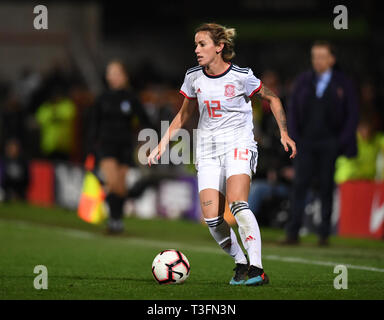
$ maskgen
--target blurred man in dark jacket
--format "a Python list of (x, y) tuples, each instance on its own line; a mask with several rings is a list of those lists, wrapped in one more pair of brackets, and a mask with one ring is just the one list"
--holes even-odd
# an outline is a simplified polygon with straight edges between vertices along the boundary
[(358, 109), (356, 91), (352, 84), (342, 72), (333, 68), (336, 60), (332, 46), (328, 42), (318, 41), (311, 47), (311, 56), (313, 69), (302, 74), (297, 79), (288, 106), (287, 115), (289, 132), (298, 145), (298, 155), (294, 161), (295, 175), (292, 193), (291, 214), (287, 226), (287, 236), (283, 243), (288, 244), (295, 244), (299, 242), (298, 236), (302, 221), (305, 206), (306, 194), (314, 178), (318, 178), (318, 183), (322, 220), (319, 232), (319, 245), (327, 245), (330, 231), (330, 221), (332, 210), (334, 183), (334, 169), (337, 156), (342, 155), (349, 157), (355, 156), (357, 152), (356, 139), (356, 131), (358, 119)]

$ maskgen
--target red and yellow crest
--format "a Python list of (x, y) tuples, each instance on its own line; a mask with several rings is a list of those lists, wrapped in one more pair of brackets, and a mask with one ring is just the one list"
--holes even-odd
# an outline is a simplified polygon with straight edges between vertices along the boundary
[(227, 97), (234, 97), (235, 95), (235, 86), (231, 84), (227, 84), (226, 86), (225, 84), (225, 88), (224, 95)]

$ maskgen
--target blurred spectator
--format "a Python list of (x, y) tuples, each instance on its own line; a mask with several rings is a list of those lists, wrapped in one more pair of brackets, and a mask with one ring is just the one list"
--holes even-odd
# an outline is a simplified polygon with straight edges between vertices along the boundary
[(164, 91), (167, 89), (163, 86), (157, 86), (151, 85), (140, 91), (140, 100), (148, 115), (152, 123), (158, 124), (156, 129), (160, 134), (160, 121), (168, 121), (172, 120), (173, 115), (167, 102), (164, 98)]
[(353, 180), (374, 180), (377, 174), (376, 167), (377, 159), (380, 151), (384, 151), (384, 133), (375, 131), (374, 118), (377, 117), (364, 116), (359, 123), (357, 133), (357, 138), (358, 152), (356, 157), (350, 158), (343, 156), (338, 157), (336, 164), (335, 179), (336, 183), (340, 184), (346, 181)]
[(371, 126), (374, 131), (379, 128), (383, 128), (383, 120), (380, 116), (379, 111), (377, 107), (379, 105), (377, 97), (376, 89), (374, 85), (372, 80), (364, 80), (360, 87), (360, 114), (368, 115), (372, 120)]
[(30, 103), (32, 99), (32, 97), (35, 92), (40, 86), (42, 81), (42, 77), (39, 73), (34, 71), (27, 66), (25, 66), (22, 70), (18, 79), (15, 85), (16, 94), (18, 97), (22, 106), (23, 110), (27, 111), (30, 107)]
[[(278, 207), (281, 201), (289, 198), (290, 185), (292, 181), (294, 172), (290, 159), (286, 155), (285, 151), (280, 146), (280, 134), (268, 102), (265, 100), (260, 100), (259, 105), (254, 108), (256, 113), (261, 110), (257, 119), (258, 125), (255, 126), (257, 139), (260, 150), (258, 162), (259, 164), (257, 174), (251, 184), (248, 202), (251, 210), (257, 217), (259, 222), (270, 222), (273, 208), (268, 207), (268, 212), (261, 212), (262, 205), (269, 202)], [(279, 79), (277, 73), (271, 70), (266, 70), (261, 77), (261, 81), (284, 101), (284, 95), (282, 92)]]
[(15, 138), (9, 138), (5, 143), (5, 149), (3, 161), (3, 175), (1, 180), (2, 184), (2, 189), (5, 195), (5, 201), (16, 200), (25, 200), (26, 194), (26, 189), (29, 182), (29, 178), (28, 163), (23, 154), (19, 140)]
[(334, 185), (334, 168), (337, 155), (344, 155), (351, 158), (357, 154), (356, 137), (356, 129), (358, 118), (358, 104), (355, 89), (345, 75), (334, 67), (336, 60), (332, 46), (327, 41), (315, 42), (311, 49), (311, 54), (313, 70), (305, 72), (298, 77), (288, 107), (288, 128), (292, 138), (296, 141), (298, 153), (294, 161), (295, 175), (291, 203), (291, 210), (286, 232), (286, 239), (281, 243), (288, 244), (295, 244), (299, 242), (298, 235), (302, 222), (307, 192), (316, 176), (318, 180), (318, 188), (321, 205), (321, 223), (319, 231), (319, 245), (327, 245), (330, 231), (330, 222), (332, 210)]
[(23, 148), (25, 140), (25, 113), (16, 95), (12, 92), (8, 92), (7, 97), (4, 102), (3, 107), (1, 111), (1, 116), (2, 124), (1, 131), (2, 147), (4, 142), (12, 138), (16, 138)]
[(76, 108), (72, 100), (65, 96), (63, 88), (59, 86), (56, 86), (51, 89), (50, 98), (39, 107), (35, 114), (36, 120), (40, 127), (40, 146), (42, 155), (54, 160), (69, 160), (69, 157), (73, 149), (74, 141), (74, 122), (76, 114)]
[(71, 161), (77, 163), (81, 163), (85, 157), (86, 147), (87, 143), (86, 124), (87, 118), (95, 101), (95, 97), (84, 83), (79, 82), (72, 85), (69, 92), (69, 96), (75, 105), (76, 109), (76, 114), (74, 122), (74, 143), (73, 152), (71, 156)]
[(39, 107), (48, 99), (51, 97), (53, 91), (55, 91), (59, 88), (61, 92), (65, 95), (67, 95), (71, 86), (74, 82), (78, 81), (78, 73), (72, 62), (68, 61), (58, 58), (54, 59), (54, 60), (47, 64), (43, 71), (38, 75), (36, 75), (33, 73), (26, 78), (27, 80), (31, 77), (35, 78), (39, 78), (39, 86), (33, 90), (29, 97), (29, 103), (27, 103), (28, 114), (34, 115)]
[(96, 155), (100, 162), (99, 166), (104, 180), (107, 193), (107, 201), (110, 211), (108, 226), (108, 233), (119, 233), (123, 231), (123, 203), (129, 187), (134, 183), (125, 177), (134, 177), (132, 169), (135, 165), (133, 154), (138, 141), (136, 135), (136, 129), (139, 125), (143, 127), (152, 127), (151, 123), (143, 107), (140, 103), (135, 94), (130, 88), (129, 83), (129, 76), (126, 67), (121, 61), (114, 60), (108, 63), (106, 70), (106, 78), (109, 88), (97, 99), (96, 103), (91, 109), (91, 117), (89, 125), (89, 132), (88, 153)]

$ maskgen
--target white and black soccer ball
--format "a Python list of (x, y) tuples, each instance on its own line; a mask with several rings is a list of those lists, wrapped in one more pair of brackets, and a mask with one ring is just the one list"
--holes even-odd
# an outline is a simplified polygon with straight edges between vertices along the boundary
[(169, 249), (161, 252), (154, 258), (152, 265), (152, 273), (156, 281), (160, 284), (176, 284), (183, 283), (188, 277), (190, 273), (190, 264), (188, 260), (184, 254), (180, 251), (173, 249)]

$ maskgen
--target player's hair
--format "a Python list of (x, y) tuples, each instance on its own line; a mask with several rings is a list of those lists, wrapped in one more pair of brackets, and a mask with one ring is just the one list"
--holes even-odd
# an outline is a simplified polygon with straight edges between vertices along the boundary
[(225, 62), (229, 62), (230, 60), (234, 58), (235, 54), (234, 47), (234, 39), (236, 35), (236, 30), (233, 28), (228, 28), (218, 24), (214, 23), (204, 23), (198, 27), (195, 31), (195, 33), (202, 31), (206, 31), (209, 32), (211, 38), (216, 46), (223, 42), (224, 46), (222, 53), (222, 57)]
[(312, 44), (312, 48), (315, 47), (326, 47), (329, 51), (334, 57), (336, 56), (336, 52), (335, 48), (329, 41), (321, 40), (317, 40)]

